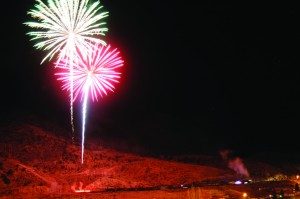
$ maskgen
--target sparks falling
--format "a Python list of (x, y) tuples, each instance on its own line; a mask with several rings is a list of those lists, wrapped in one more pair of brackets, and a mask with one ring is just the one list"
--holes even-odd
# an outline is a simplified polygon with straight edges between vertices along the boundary
[(70, 90), (72, 85), (74, 90), (74, 102), (79, 96), (82, 102), (82, 128), (81, 157), (81, 161), (83, 164), (84, 158), (85, 132), (86, 126), (86, 116), (89, 97), (94, 101), (98, 101), (99, 97), (103, 97), (103, 96), (108, 94), (108, 91), (114, 91), (114, 84), (119, 82), (120, 77), (121, 73), (117, 70), (123, 66), (124, 61), (121, 58), (117, 49), (113, 49), (109, 46), (104, 46), (100, 44), (97, 44), (91, 47), (90, 47), (88, 51), (82, 51), (78, 48), (77, 53), (76, 62), (71, 63), (73, 66), (73, 72), (72, 83), (70, 80), (69, 65), (69, 59), (65, 58), (61, 59), (56, 65), (59, 72), (55, 73), (58, 77), (57, 79), (63, 82), (62, 90)]
[(42, 64), (46, 59), (51, 60), (56, 54), (58, 62), (63, 58), (69, 67), (70, 90), (70, 112), (72, 131), (74, 135), (73, 110), (74, 95), (73, 90), (73, 67), (74, 59), (76, 53), (74, 49), (80, 49), (82, 50), (90, 48), (91, 43), (106, 45), (105, 41), (101, 38), (95, 36), (104, 36), (109, 29), (105, 27), (106, 23), (102, 20), (108, 16), (108, 12), (99, 12), (102, 8), (99, 1), (92, 3), (87, 0), (48, 0), (46, 4), (40, 0), (36, 0), (35, 8), (30, 10), (28, 13), (34, 20), (23, 24), (38, 30), (27, 33), (32, 39), (31, 40), (37, 41), (34, 47), (48, 52), (41, 62)]

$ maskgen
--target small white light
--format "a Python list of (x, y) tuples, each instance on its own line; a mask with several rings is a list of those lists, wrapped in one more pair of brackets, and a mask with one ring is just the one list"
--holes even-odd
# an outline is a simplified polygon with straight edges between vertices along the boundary
[(239, 185), (243, 183), (239, 180), (237, 180), (237, 182), (236, 180), (234, 184)]

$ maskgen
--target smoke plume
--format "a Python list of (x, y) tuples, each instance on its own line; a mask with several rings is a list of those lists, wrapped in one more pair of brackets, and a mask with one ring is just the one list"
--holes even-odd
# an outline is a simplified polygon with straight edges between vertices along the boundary
[(228, 150), (223, 150), (219, 152), (223, 160), (226, 161), (228, 167), (236, 172), (237, 174), (242, 175), (246, 177), (249, 177), (249, 173), (247, 169), (244, 164), (244, 163), (241, 158), (237, 157), (232, 157), (232, 151)]
[(249, 173), (242, 160), (238, 157), (236, 158), (228, 161), (228, 167), (233, 170), (238, 174), (248, 177), (249, 177)]

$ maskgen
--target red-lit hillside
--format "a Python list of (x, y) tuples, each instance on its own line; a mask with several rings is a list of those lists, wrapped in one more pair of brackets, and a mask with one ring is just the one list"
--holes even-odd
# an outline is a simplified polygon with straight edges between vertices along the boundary
[(80, 146), (73, 145), (68, 141), (61, 137), (55, 136), (55, 132), (46, 131), (42, 128), (35, 125), (23, 124), (18, 125), (12, 125), (1, 129), (0, 152), (1, 172), (4, 179), (0, 181), (0, 195), (16, 192), (37, 192), (46, 193), (57, 192), (64, 193), (71, 192), (72, 187), (78, 190), (79, 182), (83, 183), (82, 188), (88, 189), (92, 191), (97, 191), (109, 188), (124, 188), (147, 187), (154, 187), (164, 185), (178, 185), (187, 183), (198, 182), (208, 179), (213, 179), (222, 177), (232, 174), (226, 170), (219, 169), (212, 167), (188, 164), (143, 157), (127, 153), (120, 152), (110, 149), (104, 148), (100, 146), (92, 151), (87, 149), (85, 155), (85, 161), (83, 165), (80, 164)]

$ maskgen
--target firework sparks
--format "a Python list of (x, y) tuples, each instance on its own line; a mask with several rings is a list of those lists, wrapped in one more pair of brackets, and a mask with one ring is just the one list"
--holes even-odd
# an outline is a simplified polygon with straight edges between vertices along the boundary
[(73, 136), (72, 137), (74, 142), (73, 102), (75, 101), (74, 97), (72, 80), (73, 78), (73, 65), (75, 54), (75, 49), (88, 49), (91, 43), (96, 43), (106, 45), (106, 44), (102, 39), (95, 37), (100, 35), (103, 36), (108, 29), (104, 27), (106, 23), (102, 20), (108, 16), (108, 12), (100, 12), (102, 7), (99, 1), (92, 3), (87, 0), (48, 0), (46, 5), (40, 0), (36, 0), (35, 9), (30, 10), (28, 13), (34, 20), (23, 24), (38, 30), (29, 32), (28, 35), (33, 38), (31, 40), (37, 41), (34, 47), (44, 50), (48, 52), (41, 63), (48, 59), (51, 60), (58, 53), (58, 62), (65, 57), (68, 57), (69, 75), (71, 84), (70, 85), (70, 116)]
[(54, 74), (58, 76), (57, 79), (63, 82), (62, 88), (65, 90), (70, 90), (72, 85), (74, 85), (74, 101), (80, 96), (81, 100), (83, 100), (82, 109), (82, 147), (81, 160), (83, 164), (85, 134), (86, 118), (88, 99), (90, 95), (93, 101), (95, 100), (98, 101), (99, 96), (102, 97), (108, 94), (108, 91), (114, 91), (114, 84), (119, 82), (118, 80), (120, 77), (121, 73), (117, 71), (121, 66), (122, 68), (124, 62), (119, 55), (119, 51), (116, 49), (111, 50), (110, 46), (106, 46), (96, 44), (87, 51), (82, 52), (80, 51), (77, 52), (76, 62), (73, 62), (73, 72), (72, 83), (70, 80), (70, 76), (68, 63), (68, 59), (61, 59), (56, 65), (60, 71)]
[(35, 9), (30, 10), (28, 13), (35, 21), (25, 22), (24, 24), (38, 31), (32, 31), (27, 34), (33, 38), (30, 40), (37, 40), (37, 43), (33, 46), (39, 49), (49, 51), (42, 61), (42, 63), (47, 59), (51, 60), (55, 54), (58, 54), (58, 60), (66, 56), (70, 57), (69, 54), (74, 53), (74, 49), (78, 48), (82, 49), (88, 47), (90, 43), (99, 43), (106, 45), (104, 41), (96, 36), (104, 36), (109, 29), (103, 26), (107, 23), (101, 21), (108, 16), (108, 12), (99, 12), (102, 7), (99, 1), (90, 4), (88, 0), (48, 0), (46, 5), (40, 0), (36, 0)]

